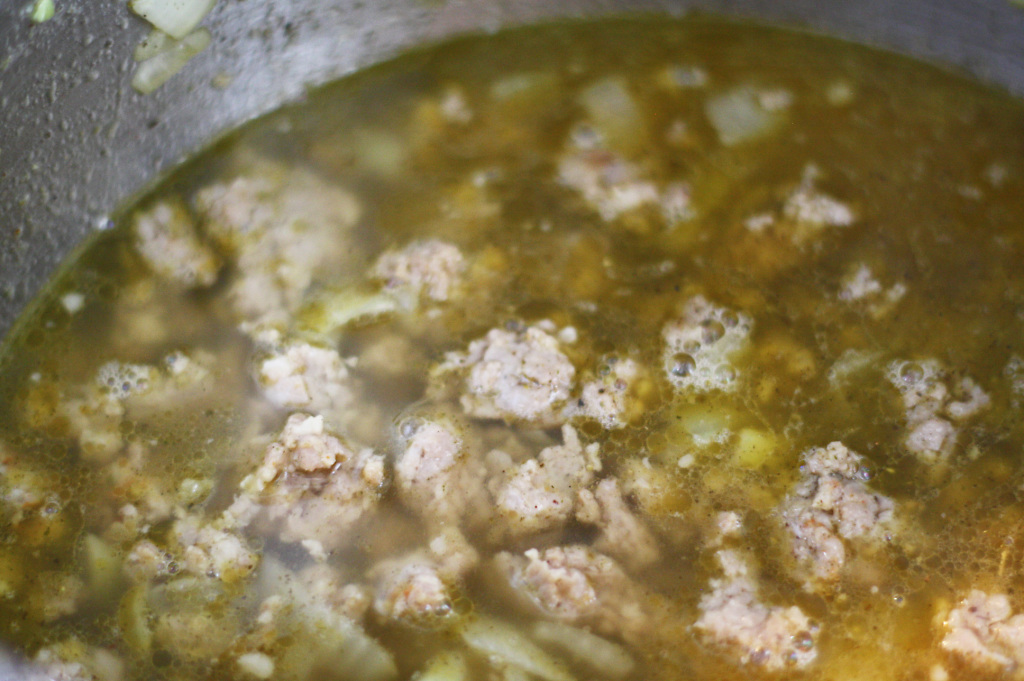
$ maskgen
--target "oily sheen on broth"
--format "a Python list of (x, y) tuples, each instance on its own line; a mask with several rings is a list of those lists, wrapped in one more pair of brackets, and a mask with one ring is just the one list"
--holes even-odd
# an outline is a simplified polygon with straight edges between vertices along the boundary
[(6, 343), (0, 380), (0, 636), (34, 662), (28, 678), (103, 681), (594, 679), (1012, 679), (1024, 673), (1021, 422), (1024, 393), (1023, 111), (1019, 102), (937, 69), (838, 41), (710, 20), (623, 21), (523, 29), (431, 47), (337, 83), (230, 136), (121, 211), (112, 230), (95, 236), (55, 279)]

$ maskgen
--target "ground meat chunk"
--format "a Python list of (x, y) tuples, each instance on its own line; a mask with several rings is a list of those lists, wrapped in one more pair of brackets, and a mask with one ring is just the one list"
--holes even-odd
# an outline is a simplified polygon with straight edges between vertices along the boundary
[(778, 208), (750, 215), (744, 222), (745, 232), (736, 244), (730, 243), (725, 246), (735, 252), (747, 266), (769, 272), (791, 267), (806, 260), (811, 245), (819, 241), (827, 230), (848, 227), (856, 221), (856, 215), (850, 207), (834, 198), (823, 193), (816, 186), (821, 173), (815, 165), (808, 165), (804, 170), (801, 179)]
[(473, 417), (527, 421), (538, 426), (558, 425), (563, 420), (562, 409), (571, 392), (576, 369), (561, 349), (559, 340), (536, 324), (521, 330), (492, 329), (485, 337), (472, 342), (466, 353), (450, 353), (441, 368), (443, 372), (466, 369), (465, 390), (460, 401), (465, 412)]
[(153, 542), (146, 538), (135, 543), (126, 555), (123, 564), (123, 570), (126, 575), (135, 582), (142, 583), (170, 576), (177, 568), (173, 554), (159, 547)]
[(428, 552), (437, 565), (440, 574), (455, 577), (462, 577), (476, 567), (480, 559), (477, 551), (457, 528), (449, 526), (441, 529), (437, 535), (431, 538), (428, 544)]
[(385, 480), (384, 459), (369, 449), (355, 450), (324, 430), (323, 417), (294, 414), (288, 420), (278, 439), (268, 446), (262, 464), (242, 481), (240, 494), (227, 512), (228, 520), (243, 525), (253, 524), (263, 534), (275, 536), (286, 542), (301, 542), (313, 554), (340, 546), (353, 528), (375, 505)]
[(874, 277), (871, 268), (862, 263), (848, 276), (844, 278), (839, 295), (840, 300), (857, 301), (880, 293), (884, 290), (882, 286)]
[(124, 662), (117, 655), (103, 648), (92, 648), (76, 639), (68, 639), (59, 643), (41, 648), (32, 659), (32, 664), (24, 669), (10, 675), (4, 675), (8, 670), (0, 657), (0, 678), (24, 681), (119, 681), (125, 676)]
[(877, 279), (868, 265), (862, 263), (842, 280), (838, 299), (852, 303), (859, 302), (865, 304), (871, 316), (877, 319), (888, 313), (903, 297), (908, 290), (903, 283), (898, 282), (886, 290)]
[(647, 630), (651, 622), (643, 604), (639, 590), (613, 559), (582, 545), (556, 546), (545, 550), (530, 549), (521, 555), (501, 552), (494, 561), (518, 599), (547, 617), (568, 623), (589, 626), (604, 634), (619, 636), (628, 641), (635, 640)]
[(956, 425), (974, 416), (990, 404), (990, 397), (970, 377), (957, 377), (943, 368), (937, 360), (926, 360), (921, 362), (903, 361), (894, 361), (887, 367), (887, 377), (900, 393), (906, 410), (907, 433), (904, 438), (905, 448), (926, 463), (942, 462), (949, 457), (956, 445), (958, 430)]
[(450, 576), (444, 574), (432, 560), (418, 552), (403, 557), (385, 561), (373, 567), (370, 572), (370, 577), (376, 580), (376, 595), (373, 602), (373, 609), (382, 618), (420, 626), (433, 626), (453, 614), (453, 592), (448, 583)]
[(809, 572), (812, 580), (833, 581), (838, 579), (846, 559), (846, 550), (843, 540), (859, 538), (880, 540), (893, 515), (894, 504), (888, 497), (870, 492), (863, 483), (869, 477), (861, 457), (837, 441), (824, 448), (811, 449), (805, 456), (804, 478), (782, 504), (781, 517), (790, 537), (793, 554)]
[(737, 372), (732, 362), (747, 346), (753, 322), (748, 316), (713, 304), (700, 294), (688, 300), (683, 306), (679, 317), (666, 324), (661, 333), (665, 342), (664, 365), (667, 378), (677, 390), (704, 392), (712, 390), (733, 390), (737, 384)]
[(236, 273), (229, 285), (228, 301), (242, 327), (247, 330), (286, 325), (313, 281), (333, 279), (353, 257), (348, 240), (341, 237), (356, 224), (362, 209), (351, 194), (305, 170), (289, 170), (265, 160), (249, 158), (244, 176), (207, 187), (197, 194), (195, 203), (208, 236), (234, 259)]
[(187, 574), (234, 583), (249, 576), (259, 563), (259, 554), (251, 549), (243, 538), (236, 533), (225, 529), (221, 520), (209, 521), (199, 516), (188, 514), (178, 519), (174, 522), (166, 548), (162, 548), (149, 539), (142, 539), (136, 542), (126, 556), (123, 569), (136, 582), (145, 582), (168, 578), (176, 574)]
[(407, 293), (415, 299), (422, 295), (434, 301), (447, 301), (452, 290), (458, 285), (466, 268), (466, 263), (462, 254), (456, 246), (436, 239), (413, 242), (400, 250), (389, 251), (381, 255), (371, 270), (371, 276), (383, 281), (386, 289), (401, 293)]
[(587, 203), (605, 220), (610, 222), (624, 214), (646, 205), (657, 205), (661, 198), (657, 186), (652, 182), (644, 178), (640, 167), (605, 148), (572, 145), (559, 162), (558, 177), (560, 183), (577, 191)]
[(23, 678), (27, 681), (98, 681), (98, 677), (80, 663), (62, 660), (52, 655), (48, 649), (42, 649), (35, 659), (35, 668), (27, 670), (27, 677), (12, 677), (16, 678)]
[(458, 525), (469, 514), (471, 524), (478, 524), (488, 516), (488, 499), (484, 482), (486, 471), (484, 464), (469, 453), (462, 431), (455, 422), (444, 417), (424, 419), (410, 416), (399, 424), (396, 440), (399, 452), (394, 471), (397, 490), (403, 503), (422, 517), (429, 526)]
[(715, 517), (715, 533), (714, 542), (720, 542), (726, 539), (737, 537), (742, 533), (743, 527), (742, 517), (738, 512), (732, 511), (719, 512)]
[(633, 360), (628, 358), (608, 363), (607, 370), (599, 377), (584, 384), (579, 399), (570, 404), (566, 414), (570, 417), (580, 416), (595, 419), (608, 429), (616, 429), (624, 427), (637, 410), (630, 402), (634, 386), (641, 374), (640, 366)]
[(942, 641), (942, 647), (980, 668), (991, 670), (999, 668), (1016, 678), (1024, 664), (1024, 614), (1013, 615), (1009, 600), (1005, 594), (990, 595), (980, 590), (972, 590), (960, 604), (950, 612), (944, 623), (946, 633)]
[(606, 478), (598, 483), (594, 490), (584, 490), (580, 492), (576, 517), (582, 523), (598, 526), (600, 534), (593, 545), (596, 549), (614, 557), (631, 569), (638, 570), (645, 568), (658, 560), (660, 553), (657, 540), (641, 519), (637, 517), (627, 504), (615, 478)]
[(724, 577), (710, 580), (710, 592), (703, 596), (699, 604), (701, 615), (693, 626), (712, 643), (725, 648), (738, 655), (739, 663), (758, 665), (769, 671), (806, 667), (817, 657), (815, 643), (819, 630), (799, 607), (766, 606), (757, 598), (757, 587), (749, 575), (746, 562), (732, 550), (722, 549), (716, 555), (724, 571)]
[(575, 429), (568, 425), (562, 428), (563, 444), (545, 448), (537, 456), (522, 463), (498, 486), (495, 495), (496, 514), (503, 522), (502, 530), (513, 536), (522, 536), (552, 529), (568, 521), (572, 516), (579, 492), (592, 482), (594, 473), (601, 469), (597, 443), (583, 446)]
[(220, 528), (217, 523), (205, 523), (199, 518), (188, 516), (175, 522), (173, 529), (174, 539), (181, 552), (185, 569), (194, 574), (215, 577), (229, 583), (236, 581), (250, 574), (258, 563), (259, 555), (248, 547), (245, 541), (238, 535)]
[(849, 207), (833, 198), (818, 191), (815, 187), (816, 181), (820, 173), (816, 166), (809, 165), (805, 170), (800, 184), (788, 197), (783, 207), (783, 216), (797, 225), (798, 229), (794, 236), (799, 240), (805, 239), (805, 233), (817, 231), (825, 227), (845, 227), (853, 224), (855, 216)]
[(584, 122), (573, 129), (558, 166), (558, 183), (578, 192), (585, 203), (607, 222), (613, 222), (622, 218), (627, 226), (647, 231), (650, 227), (646, 220), (631, 219), (646, 213), (660, 216), (667, 226), (672, 227), (677, 223), (691, 218), (693, 214), (688, 187), (683, 183), (671, 183), (662, 187), (649, 179), (649, 174), (642, 166), (610, 148), (605, 135), (598, 128)]
[(308, 410), (318, 414), (331, 414), (339, 412), (351, 406), (355, 399), (349, 370), (338, 352), (332, 348), (321, 347), (300, 341), (277, 346), (257, 364), (257, 380), (267, 400), (279, 408)]
[(185, 206), (177, 200), (159, 202), (149, 209), (134, 215), (134, 228), (136, 248), (153, 271), (159, 276), (175, 281), (188, 288), (208, 287), (215, 282), (220, 266), (219, 259), (213, 251), (200, 240), (194, 224)]

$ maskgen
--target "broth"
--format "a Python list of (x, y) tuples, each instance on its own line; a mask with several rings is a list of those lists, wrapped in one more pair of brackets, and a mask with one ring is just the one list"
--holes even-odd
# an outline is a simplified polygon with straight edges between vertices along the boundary
[(60, 273), (7, 340), (0, 386), (1, 636), (36, 660), (42, 678), (121, 679), (733, 679), (797, 674), (810, 679), (1015, 679), (1024, 667), (1020, 408), (1024, 393), (1023, 110), (1019, 102), (934, 68), (830, 39), (691, 18), (528, 28), (431, 47), (339, 82), (232, 135), (127, 208)]

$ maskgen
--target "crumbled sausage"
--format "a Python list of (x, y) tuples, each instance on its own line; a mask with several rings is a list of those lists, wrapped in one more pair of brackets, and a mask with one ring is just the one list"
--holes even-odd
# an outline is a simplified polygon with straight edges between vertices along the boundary
[(841, 281), (841, 287), (838, 295), (839, 299), (853, 303), (858, 302), (865, 303), (871, 315), (877, 319), (887, 314), (903, 297), (907, 291), (906, 285), (899, 281), (887, 289), (876, 279), (874, 274), (868, 265), (862, 263)]
[(657, 185), (643, 178), (639, 167), (613, 152), (603, 148), (571, 148), (559, 163), (559, 179), (561, 183), (579, 192), (585, 201), (606, 221), (612, 221), (625, 213), (647, 205), (655, 205), (661, 200)]
[(714, 390), (732, 390), (737, 385), (737, 371), (733, 364), (734, 359), (746, 348), (753, 323), (748, 316), (713, 304), (703, 296), (697, 295), (687, 301), (683, 306), (679, 317), (666, 324), (661, 333), (665, 343), (664, 365), (667, 378), (676, 389), (703, 392)]
[(568, 425), (562, 428), (563, 444), (545, 448), (534, 458), (528, 459), (513, 470), (498, 487), (494, 497), (497, 517), (504, 522), (504, 529), (514, 537), (552, 529), (564, 523), (572, 517), (580, 490), (589, 485), (595, 472), (601, 470), (597, 443), (583, 446), (575, 429)]
[(145, 582), (163, 579), (182, 573), (222, 580), (226, 583), (232, 583), (249, 576), (258, 565), (259, 555), (249, 547), (244, 539), (236, 533), (223, 528), (219, 520), (209, 521), (195, 515), (186, 515), (175, 521), (171, 531), (169, 545), (163, 549), (149, 539), (141, 539), (134, 544), (126, 556), (124, 563), (125, 572), (136, 582)]
[(248, 547), (244, 539), (236, 534), (218, 527), (216, 523), (205, 523), (194, 517), (184, 517), (175, 522), (173, 529), (174, 538), (183, 555), (183, 567), (194, 574), (212, 576), (229, 583), (249, 575), (258, 563), (259, 555)]
[[(105, 649), (91, 649), (76, 639), (69, 639), (59, 643), (41, 648), (33, 657), (31, 665), (6, 678), (19, 679), (23, 681), (112, 681), (119, 678), (123, 673), (123, 661)], [(8, 670), (0, 659), (0, 673)]]
[[(171, 517), (176, 501), (177, 494), (173, 486), (173, 480), (155, 470), (151, 470), (151, 451), (140, 442), (132, 442), (126, 446), (123, 454), (107, 465), (104, 471), (107, 476), (117, 503), (128, 502), (131, 524), (135, 526), (160, 522)], [(120, 506), (119, 511), (128, 509), (124, 506)]]
[(369, 574), (376, 579), (376, 594), (373, 604), (374, 611), (383, 618), (424, 626), (428, 626), (453, 614), (453, 595), (442, 574), (431, 560), (418, 553), (385, 561), (373, 567)]
[(957, 377), (943, 368), (937, 360), (930, 359), (919, 362), (903, 361), (894, 361), (887, 367), (887, 377), (901, 394), (906, 412), (907, 433), (904, 438), (905, 448), (926, 463), (935, 463), (947, 459), (955, 448), (959, 430), (956, 425), (974, 416), (990, 404), (990, 397), (969, 377)]
[(28, 458), (16, 453), (0, 442), (0, 517), (7, 526), (14, 527), (32, 518), (52, 516), (61, 507), (56, 482), (50, 476), (35, 470), (30, 466)]
[(818, 628), (799, 607), (767, 606), (758, 599), (756, 585), (752, 579), (745, 561), (732, 550), (723, 549), (716, 554), (725, 576), (710, 580), (711, 591), (701, 598), (699, 605), (701, 615), (693, 626), (713, 643), (737, 654), (741, 663), (760, 666), (769, 671), (806, 667), (817, 657), (817, 650), (815, 646)]
[(397, 435), (399, 452), (395, 465), (395, 480), (398, 493), (404, 504), (421, 515), (428, 525), (456, 525), (468, 514), (475, 515), (477, 520), (486, 518), (488, 500), (484, 483), (486, 472), (484, 465), (467, 451), (467, 447), (459, 428), (451, 421), (443, 419), (421, 419), (412, 417), (400, 422)]
[(407, 292), (415, 298), (421, 295), (435, 301), (447, 301), (452, 290), (458, 285), (466, 268), (465, 258), (456, 246), (436, 239), (413, 242), (400, 250), (389, 251), (381, 255), (371, 270), (372, 276), (383, 281), (386, 289), (401, 292)]
[(230, 283), (228, 299), (238, 320), (245, 330), (257, 330), (270, 326), (286, 326), (301, 302), (306, 291), (313, 282), (342, 270), (341, 264), (350, 261), (351, 255), (347, 240), (339, 237), (355, 225), (361, 212), (360, 205), (351, 194), (307, 171), (297, 170), (288, 171), (266, 160), (249, 159), (250, 170), (243, 176), (204, 188), (197, 194), (195, 202), (208, 236), (234, 259), (235, 275)]
[(848, 206), (829, 196), (818, 191), (815, 186), (819, 171), (815, 166), (810, 165), (805, 170), (800, 184), (788, 197), (783, 207), (783, 216), (792, 221), (801, 229), (794, 235), (799, 239), (804, 238), (805, 232), (812, 232), (827, 227), (846, 227), (852, 225), (855, 219), (854, 213)]
[(628, 358), (609, 363), (607, 371), (597, 378), (584, 384), (578, 400), (570, 403), (567, 413), (570, 417), (581, 416), (595, 419), (608, 429), (616, 429), (624, 427), (632, 414), (634, 406), (630, 402), (631, 390), (641, 374), (640, 366), (633, 360)]
[(861, 264), (850, 275), (844, 278), (839, 295), (840, 300), (857, 301), (880, 293), (884, 290), (882, 286), (874, 277), (871, 268), (865, 264)]
[(1008, 597), (1004, 594), (989, 594), (976, 589), (971, 591), (961, 603), (949, 613), (944, 622), (946, 633), (941, 644), (944, 649), (983, 669), (1000, 669), (1011, 674), (1018, 673), (1024, 664), (1024, 614), (1014, 615)]
[(521, 555), (501, 552), (494, 559), (517, 597), (548, 617), (568, 623), (591, 626), (601, 633), (621, 636), (628, 641), (644, 634), (650, 623), (650, 614), (646, 612), (638, 589), (613, 559), (582, 545), (554, 546), (544, 550), (530, 549)]
[(296, 410), (307, 410), (319, 414), (339, 412), (352, 404), (355, 398), (347, 366), (336, 350), (300, 342), (292, 342), (276, 348), (258, 363), (257, 379), (267, 400), (277, 407)]
[(520, 330), (492, 329), (485, 337), (472, 342), (466, 353), (450, 353), (441, 368), (442, 372), (466, 369), (465, 391), (460, 400), (466, 413), (475, 417), (484, 418), (528, 421), (539, 426), (558, 425), (563, 419), (561, 410), (571, 391), (576, 370), (561, 349), (559, 340), (536, 325)]
[(177, 566), (171, 553), (160, 548), (153, 542), (146, 538), (135, 543), (125, 556), (123, 567), (125, 574), (134, 581), (141, 583), (167, 577), (177, 572)]
[(593, 545), (596, 549), (612, 556), (630, 568), (636, 570), (643, 569), (658, 560), (660, 553), (657, 540), (645, 524), (628, 506), (616, 478), (606, 478), (598, 483), (594, 490), (585, 489), (580, 492), (576, 516), (582, 523), (596, 525), (601, 532)]
[(159, 276), (173, 280), (188, 288), (208, 287), (215, 282), (220, 266), (219, 260), (215, 253), (199, 239), (195, 226), (185, 206), (176, 200), (159, 202), (151, 208), (134, 216), (134, 228), (137, 250), (153, 271)]
[(863, 483), (869, 477), (860, 457), (839, 442), (832, 442), (825, 448), (815, 448), (805, 454), (804, 477), (781, 506), (781, 517), (789, 533), (793, 554), (814, 579), (828, 582), (838, 579), (846, 559), (844, 540), (877, 536), (893, 517), (894, 503), (887, 497), (869, 491)]
[(278, 439), (268, 446), (262, 464), (241, 482), (241, 492), (226, 514), (233, 521), (245, 526), (252, 523), (263, 533), (279, 536), (281, 540), (290, 543), (308, 540), (319, 543), (328, 550), (340, 546), (351, 530), (374, 506), (385, 481), (384, 458), (369, 449), (354, 450), (325, 430), (323, 417), (294, 414), (288, 420)]
[(746, 235), (751, 237), (737, 253), (750, 260), (754, 267), (765, 267), (770, 271), (791, 266), (802, 260), (805, 247), (828, 229), (850, 227), (857, 219), (853, 210), (846, 204), (820, 191), (816, 185), (821, 172), (814, 164), (805, 167), (800, 181), (778, 209), (755, 213), (745, 220)]

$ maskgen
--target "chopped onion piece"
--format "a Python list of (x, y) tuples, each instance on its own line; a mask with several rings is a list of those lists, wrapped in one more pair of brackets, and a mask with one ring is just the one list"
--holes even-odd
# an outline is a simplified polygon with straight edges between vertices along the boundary
[(119, 629), (124, 640), (132, 651), (143, 655), (150, 652), (152, 645), (153, 634), (149, 624), (149, 609), (147, 605), (147, 590), (145, 586), (139, 585), (128, 591), (122, 599), (119, 609), (118, 616)]
[(89, 534), (85, 537), (83, 545), (86, 561), (87, 577), (91, 592), (96, 596), (105, 599), (110, 598), (115, 592), (121, 575), (121, 562), (116, 551), (101, 538), (93, 534)]
[(579, 103), (586, 111), (590, 120), (611, 148), (624, 153), (634, 153), (641, 150), (648, 137), (643, 116), (624, 79), (613, 77), (596, 82), (582, 91), (579, 97)]
[(132, 82), (132, 87), (142, 94), (149, 94), (158, 88), (185, 66), (187, 62), (206, 48), (211, 43), (211, 34), (205, 29), (199, 29), (182, 39), (166, 50), (139, 64)]
[(572, 677), (562, 665), (529, 640), (516, 628), (506, 623), (494, 619), (481, 617), (468, 623), (462, 631), (463, 638), (469, 647), (494, 662), (515, 667), (546, 681), (572, 681)]
[(368, 291), (357, 288), (347, 288), (323, 294), (307, 305), (299, 316), (305, 331), (316, 336), (326, 336), (353, 322), (369, 321), (404, 308), (411, 309), (414, 305), (409, 301), (403, 301), (397, 296), (385, 291)]
[(211, 10), (215, 4), (217, 0), (131, 0), (130, 7), (137, 14), (160, 30), (177, 39), (182, 39), (194, 30)]
[(291, 623), (283, 618), (280, 632), (292, 642), (281, 654), (275, 668), (277, 679), (316, 679), (320, 681), (389, 681), (398, 676), (398, 669), (390, 652), (361, 628), (357, 623), (321, 604), (312, 603), (291, 612)]
[(620, 679), (626, 677), (634, 668), (634, 661), (630, 654), (621, 646), (587, 631), (561, 623), (547, 622), (538, 622), (534, 627), (534, 637), (541, 642), (556, 647), (581, 664), (585, 665), (600, 676), (611, 679)]
[(729, 147), (761, 137), (773, 131), (782, 120), (780, 113), (766, 110), (763, 106), (756, 90), (748, 86), (740, 86), (714, 97), (705, 104), (705, 112), (711, 124), (715, 129), (723, 145)]
[(53, 0), (35, 0), (32, 8), (30, 17), (33, 22), (38, 23), (42, 23), (51, 19), (55, 13), (55, 5)]
[(465, 681), (468, 677), (468, 668), (463, 655), (456, 651), (445, 651), (438, 654), (427, 663), (423, 670), (414, 675), (415, 681)]
[(136, 47), (133, 53), (133, 57), (136, 62), (140, 62), (148, 60), (171, 49), (177, 44), (176, 40), (164, 32), (154, 28), (147, 37), (142, 40)]

